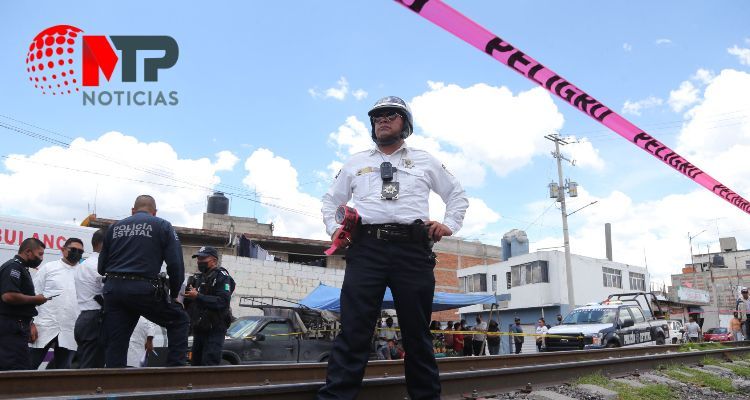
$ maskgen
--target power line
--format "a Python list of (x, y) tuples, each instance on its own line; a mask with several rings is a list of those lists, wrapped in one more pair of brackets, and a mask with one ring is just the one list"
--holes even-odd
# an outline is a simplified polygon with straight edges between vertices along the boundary
[[(100, 172), (51, 164), (25, 158), (12, 157), (5, 155), (1, 155), (0, 157), (11, 160), (18, 160), (26, 162), (34, 163), (54, 168), (95, 175), (153, 185), (169, 187), (196, 191), (197, 190), (204, 192), (204, 190), (196, 188), (203, 188), (199, 185), (185, 186), (149, 181), (145, 180), (114, 175)], [(231, 196), (257, 203), (266, 206), (290, 212), (317, 218), (319, 215), (275, 204), (264, 202), (235, 193), (226, 192)]]
[[(158, 168), (145, 168), (128, 163), (117, 159), (116, 156), (103, 154), (89, 149), (75, 148), (71, 148), (69, 142), (61, 141), (40, 133), (35, 132), (10, 124), (4, 123), (0, 121), (0, 126), (16, 132), (48, 143), (77, 151), (82, 151), (93, 155), (105, 161), (113, 163), (150, 174), (163, 178), (190, 185), (194, 185), (193, 183), (175, 178), (173, 173), (167, 168), (158, 164), (152, 164)], [(225, 187), (235, 191), (243, 191), (249, 194), (246, 189), (232, 185), (219, 183), (216, 187)], [(19, 120), (4, 116), (6, 118), (12, 119), (26, 125), (35, 127), (42, 130), (46, 130)], [(215, 190), (216, 188), (212, 187), (200, 186), (207, 190)], [(266, 197), (272, 199), (279, 199), (271, 196), (264, 196), (261, 193), (261, 197)], [(69, 137), (52, 131), (48, 131), (60, 136)], [(257, 192), (252, 195), (258, 196)]]
[[(162, 166), (158, 165), (163, 170), (144, 168), (127, 163), (109, 155), (105, 155), (89, 149), (80, 149), (74, 148), (74, 150), (80, 150), (91, 154), (100, 159), (133, 169), (165, 179), (180, 183), (188, 186), (182, 186), (146, 181), (137, 179), (111, 175), (92, 171), (76, 169), (57, 165), (45, 164), (54, 168), (59, 168), (128, 180), (149, 184), (187, 189), (194, 187), (210, 192), (216, 190), (216, 187), (212, 187), (196, 184), (192, 182), (176, 178), (172, 172)], [(215, 186), (227, 187), (233, 190), (229, 191), (224, 190), (228, 195), (277, 209), (312, 217), (317, 217), (320, 215), (276, 204), (269, 203), (257, 200), (258, 195), (263, 198), (280, 200), (280, 198), (265, 195), (261, 193), (253, 192), (252, 195), (255, 198), (250, 198), (251, 193), (245, 189), (236, 186), (220, 183)], [(70, 143), (55, 139), (49, 136), (14, 125), (0, 121), (0, 127), (55, 145), (70, 149)], [(0, 115), (1, 116), (38, 129), (48, 131), (35, 125), (30, 124), (4, 115)], [(48, 132), (68, 138), (70, 137), (51, 131)], [(25, 159), (19, 159), (31, 162), (38, 162)], [(7, 155), (2, 157), (10, 159)]]

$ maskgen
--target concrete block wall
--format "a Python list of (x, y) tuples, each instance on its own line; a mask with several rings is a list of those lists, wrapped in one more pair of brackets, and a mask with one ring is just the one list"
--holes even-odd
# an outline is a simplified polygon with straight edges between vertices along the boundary
[(203, 216), (203, 229), (224, 232), (229, 232), (230, 226), (234, 223), (234, 232), (238, 234), (246, 233), (268, 235), (273, 235), (273, 230), (272, 225), (260, 223), (254, 218), (242, 217), (218, 214), (204, 213)]
[(228, 270), (236, 282), (236, 286), (232, 301), (232, 310), (235, 316), (258, 315), (260, 311), (247, 307), (239, 307), (240, 296), (264, 296), (275, 297), (292, 300), (300, 300), (306, 296), (321, 283), (339, 288), (343, 285), (344, 270), (314, 267), (291, 263), (261, 260), (251, 258), (222, 255), (221, 265)]

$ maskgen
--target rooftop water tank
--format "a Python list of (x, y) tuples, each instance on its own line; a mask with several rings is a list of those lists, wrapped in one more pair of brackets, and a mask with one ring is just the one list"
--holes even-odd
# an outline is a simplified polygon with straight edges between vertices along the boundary
[(214, 214), (227, 215), (229, 208), (229, 200), (222, 192), (216, 191), (212, 196), (208, 196), (207, 209), (207, 213)]

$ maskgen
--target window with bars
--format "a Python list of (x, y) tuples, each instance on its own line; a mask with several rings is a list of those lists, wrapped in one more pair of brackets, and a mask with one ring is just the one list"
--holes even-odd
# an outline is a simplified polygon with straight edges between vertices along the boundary
[(606, 287), (611, 287), (622, 288), (622, 271), (615, 269), (606, 267), (602, 267), (603, 277), (603, 285)]
[(633, 272), (629, 272), (630, 285), (630, 289), (633, 290), (645, 291), (645, 274), (642, 274)]
[(548, 267), (547, 261), (538, 260), (529, 263), (513, 266), (511, 267), (510, 278), (510, 286), (513, 287), (529, 284), (549, 282)]
[(487, 283), (486, 274), (482, 273), (483, 274), (476, 274), (460, 277), (460, 283), (462, 291), (466, 293), (479, 292), (487, 292)]
[(497, 291), (497, 275), (492, 275), (492, 284), (491, 289), (493, 293)]
[(506, 272), (506, 281), (507, 289), (511, 289), (512, 285), (512, 273), (510, 272)]

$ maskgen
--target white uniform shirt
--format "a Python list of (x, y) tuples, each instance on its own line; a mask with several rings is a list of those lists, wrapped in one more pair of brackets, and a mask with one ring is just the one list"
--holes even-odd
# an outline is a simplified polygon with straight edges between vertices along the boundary
[(75, 281), (77, 300), (79, 311), (98, 310), (102, 307), (94, 300), (94, 296), (102, 294), (103, 282), (103, 276), (99, 275), (97, 270), (99, 253), (91, 253), (93, 254), (75, 269)]
[[(391, 223), (412, 224), (417, 218), (427, 222), (429, 218), (428, 198), (431, 190), (438, 194), (446, 204), (446, 211), (442, 222), (455, 234), (462, 226), (464, 216), (469, 204), (464, 191), (455, 177), (449, 173), (441, 163), (426, 151), (409, 148), (405, 144), (391, 155), (386, 155), (376, 148), (354, 154), (343, 166), (330, 189), (323, 197), (322, 213), (328, 234), (332, 235), (339, 226), (335, 221), (335, 210), (353, 199), (353, 206), (362, 218), (362, 224), (376, 224)], [(400, 183), (398, 199), (392, 200), (381, 200), (382, 179), (380, 173), (380, 164), (387, 160), (397, 169), (392, 180)]]
[(37, 306), (38, 316), (33, 319), (39, 334), (37, 341), (31, 345), (35, 348), (42, 348), (57, 336), (59, 346), (71, 350), (77, 350), (77, 345), (73, 334), (75, 322), (79, 314), (77, 300), (75, 282), (75, 271), (79, 266), (70, 266), (61, 260), (57, 260), (41, 265), (33, 278), (35, 293), (42, 294), (47, 297), (60, 294), (41, 305)]
[(130, 338), (127, 356), (127, 366), (132, 367), (141, 367), (141, 363), (145, 356), (145, 344), (148, 336), (154, 337), (156, 328), (154, 323), (141, 316)]

